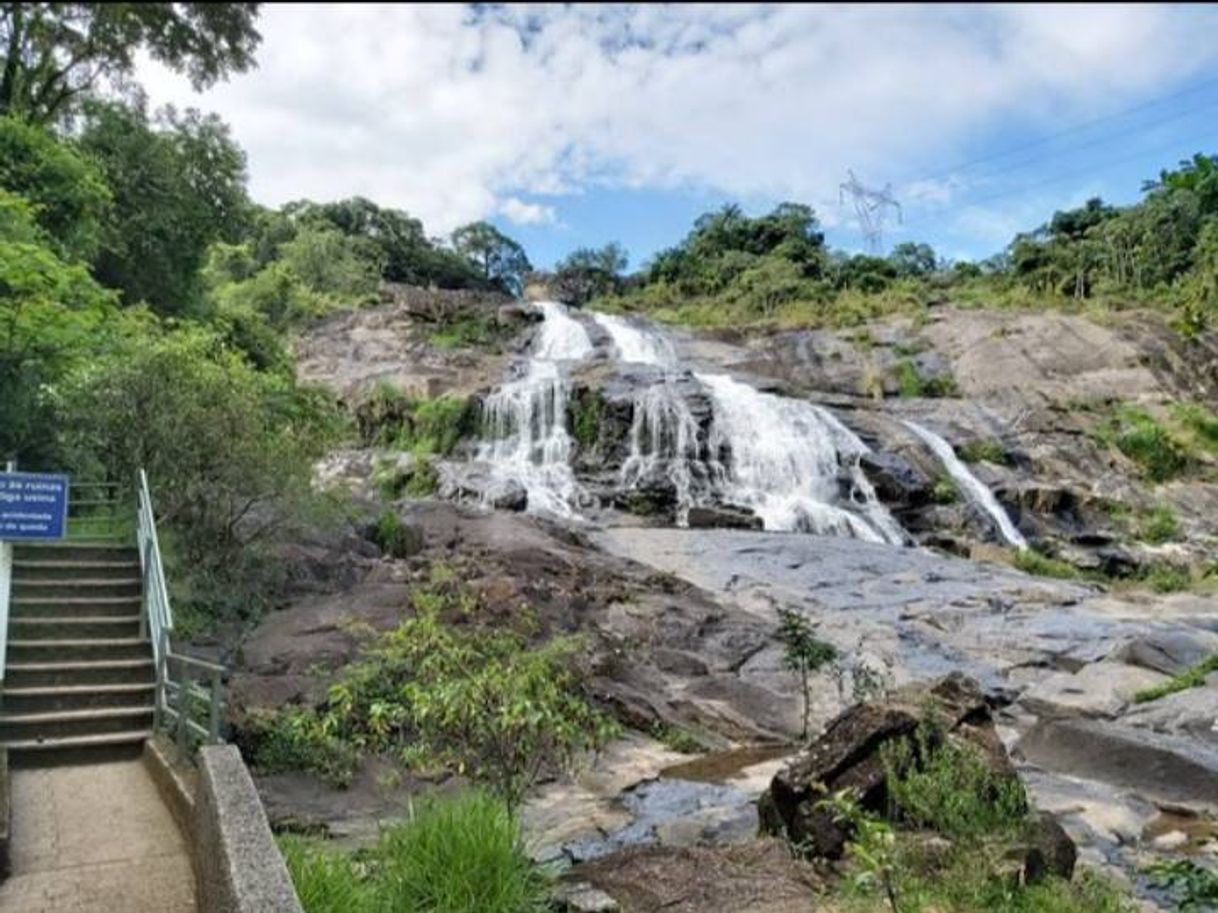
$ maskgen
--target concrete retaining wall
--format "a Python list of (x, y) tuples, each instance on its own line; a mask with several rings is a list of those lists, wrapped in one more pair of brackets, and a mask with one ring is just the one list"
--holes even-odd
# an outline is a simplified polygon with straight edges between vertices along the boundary
[(197, 754), (199, 776), (191, 835), (195, 857), (197, 896), (200, 913), (303, 913), (286, 867), (274, 841), (266, 816), (252, 779), (236, 747), (228, 745), (202, 747)]
[(11, 785), (8, 761), (8, 749), (0, 745), (0, 880), (7, 878), (11, 870), (10, 846), (11, 834)]

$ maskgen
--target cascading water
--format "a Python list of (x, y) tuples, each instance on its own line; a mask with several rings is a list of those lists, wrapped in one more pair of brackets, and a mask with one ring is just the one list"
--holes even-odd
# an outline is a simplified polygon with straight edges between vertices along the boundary
[(911, 420), (904, 420), (902, 424), (930, 448), (955, 482), (963, 491), (969, 500), (989, 516), (1005, 541), (1010, 545), (1020, 549), (1027, 548), (1027, 541), (1015, 526), (990, 489), (976, 477), (958, 457), (949, 443), (937, 434)]
[[(707, 449), (700, 448), (697, 423), (668, 370), (663, 381), (636, 395), (629, 456), (622, 468), (622, 484), (631, 487), (660, 467), (674, 485), (678, 500), (678, 521), (684, 523), (689, 507), (713, 493), (723, 500), (752, 508), (768, 529), (844, 535), (901, 545), (907, 538), (898, 523), (879, 502), (859, 463), (868, 447), (830, 413), (814, 405), (761, 392), (726, 375), (694, 374), (712, 398), (714, 414)], [(609, 333), (620, 359), (672, 369), (677, 355), (668, 339), (654, 330), (645, 330), (617, 316), (592, 313), (593, 319)], [(841, 501), (841, 467), (849, 472), (849, 510), (836, 504)]]
[(594, 349), (585, 328), (557, 302), (542, 302), (543, 321), (530, 359), (522, 376), (499, 387), (483, 404), (486, 435), (476, 458), (490, 465), (491, 481), (483, 496), (488, 502), (516, 484), (527, 493), (527, 510), (570, 516), (579, 488), (570, 465), (572, 440), (567, 430), (567, 405), (569, 389), (561, 363), (586, 358)]
[[(867, 446), (827, 411), (810, 403), (763, 393), (726, 375), (697, 374), (698, 379), (708, 388), (714, 400), (714, 419), (711, 431), (711, 451), (727, 453), (722, 490), (725, 499), (751, 507), (763, 521), (765, 528), (849, 536), (900, 545), (906, 539), (898, 524), (876, 500), (857, 463), (867, 450)], [(844, 462), (849, 468), (853, 485), (848, 500), (862, 515), (840, 507), (840, 469)]]

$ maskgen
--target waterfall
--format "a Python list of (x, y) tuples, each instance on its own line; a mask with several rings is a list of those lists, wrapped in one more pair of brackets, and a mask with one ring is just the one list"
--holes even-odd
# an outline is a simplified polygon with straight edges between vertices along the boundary
[(488, 502), (512, 485), (520, 485), (527, 494), (527, 510), (570, 516), (579, 488), (570, 465), (572, 440), (566, 428), (569, 387), (560, 363), (585, 358), (594, 350), (584, 326), (569, 315), (563, 306), (552, 301), (539, 303), (544, 317), (533, 351), (522, 376), (502, 385), (484, 401), (483, 410), (486, 434), (476, 458), (490, 465), (491, 485), (482, 495)]
[[(659, 467), (675, 485), (680, 523), (691, 505), (713, 492), (725, 501), (751, 507), (769, 529), (844, 535), (902, 545), (906, 537), (900, 526), (878, 500), (860, 465), (860, 458), (869, 449), (831, 413), (812, 404), (763, 393), (724, 374), (694, 374), (711, 396), (714, 412), (707, 449), (699, 448), (697, 423), (668, 370), (663, 381), (636, 395), (629, 456), (623, 466), (622, 483), (630, 487)], [(608, 332), (620, 359), (671, 368), (677, 363), (672, 343), (662, 334), (613, 315), (591, 313), (593, 320)], [(843, 464), (849, 476), (848, 508), (840, 507)]]
[(1015, 526), (990, 489), (979, 480), (957, 456), (950, 444), (941, 437), (928, 429), (910, 420), (904, 420), (903, 424), (932, 450), (952, 478), (970, 501), (988, 515), (1003, 538), (1008, 544), (1020, 549), (1027, 548), (1027, 541)]
[(689, 508), (706, 497), (708, 471), (701, 454), (698, 423), (675, 379), (676, 353), (670, 341), (659, 332), (641, 328), (616, 315), (589, 312), (593, 320), (609, 334), (617, 357), (624, 362), (657, 366), (664, 369), (663, 378), (634, 395), (628, 454), (620, 470), (619, 483), (625, 489), (637, 488), (656, 477), (667, 478), (673, 486), (677, 500), (676, 521), (681, 526), (687, 525)]
[[(807, 402), (763, 393), (726, 375), (700, 374), (695, 375), (709, 390), (715, 404), (710, 443), (711, 453), (726, 453), (721, 481), (723, 498), (752, 508), (763, 521), (765, 528), (847, 536), (900, 545), (906, 537), (877, 499), (857, 463), (868, 447), (826, 410)], [(841, 501), (841, 466), (848, 465), (851, 485), (847, 502), (861, 514), (836, 505)]]

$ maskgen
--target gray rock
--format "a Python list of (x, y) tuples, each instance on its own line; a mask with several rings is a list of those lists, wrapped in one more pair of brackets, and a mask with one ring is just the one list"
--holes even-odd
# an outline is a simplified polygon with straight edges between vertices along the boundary
[(1196, 629), (1168, 628), (1152, 630), (1129, 640), (1114, 653), (1114, 658), (1126, 663), (1157, 671), (1166, 675), (1176, 675), (1208, 657), (1218, 652), (1218, 635)]
[(551, 908), (558, 913), (618, 913), (621, 908), (617, 901), (604, 892), (584, 882), (561, 883), (553, 890)]
[(1085, 666), (1075, 672), (1057, 672), (1036, 683), (1021, 696), (1020, 703), (1028, 710), (1042, 717), (1065, 717), (1074, 716), (1114, 718), (1132, 701), (1136, 693), (1164, 682), (1167, 677), (1157, 672), (1119, 662), (1105, 660)]
[(697, 506), (689, 508), (688, 517), (688, 525), (690, 529), (712, 528), (749, 529), (760, 530), (763, 526), (763, 521), (747, 508), (723, 505), (724, 506)]

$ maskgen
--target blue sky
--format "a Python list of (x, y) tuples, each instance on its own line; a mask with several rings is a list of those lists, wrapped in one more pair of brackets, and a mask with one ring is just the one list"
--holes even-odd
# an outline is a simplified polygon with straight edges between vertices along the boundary
[(1015, 6), (556, 5), (460, 6), (269, 5), (262, 11), (259, 68), (197, 95), (177, 76), (145, 60), (140, 73), (152, 100), (217, 111), (249, 155), (251, 194), (269, 206), (304, 197), (331, 199), (358, 194), (418, 215), (433, 235), (484, 217), (524, 243), (536, 265), (547, 266), (575, 247), (620, 241), (636, 264), (683, 237), (696, 215), (730, 201), (758, 213), (785, 199), (811, 203), (821, 216), (831, 245), (853, 251), (863, 246), (849, 207), (839, 204), (838, 187), (851, 168), (865, 184), (892, 185), (906, 224), (890, 226), (885, 241), (926, 240), (948, 258), (982, 257), (1001, 249), (1013, 234), (1095, 194), (1118, 204), (1136, 201), (1142, 181), (1194, 151), (1218, 152), (1218, 6)]

